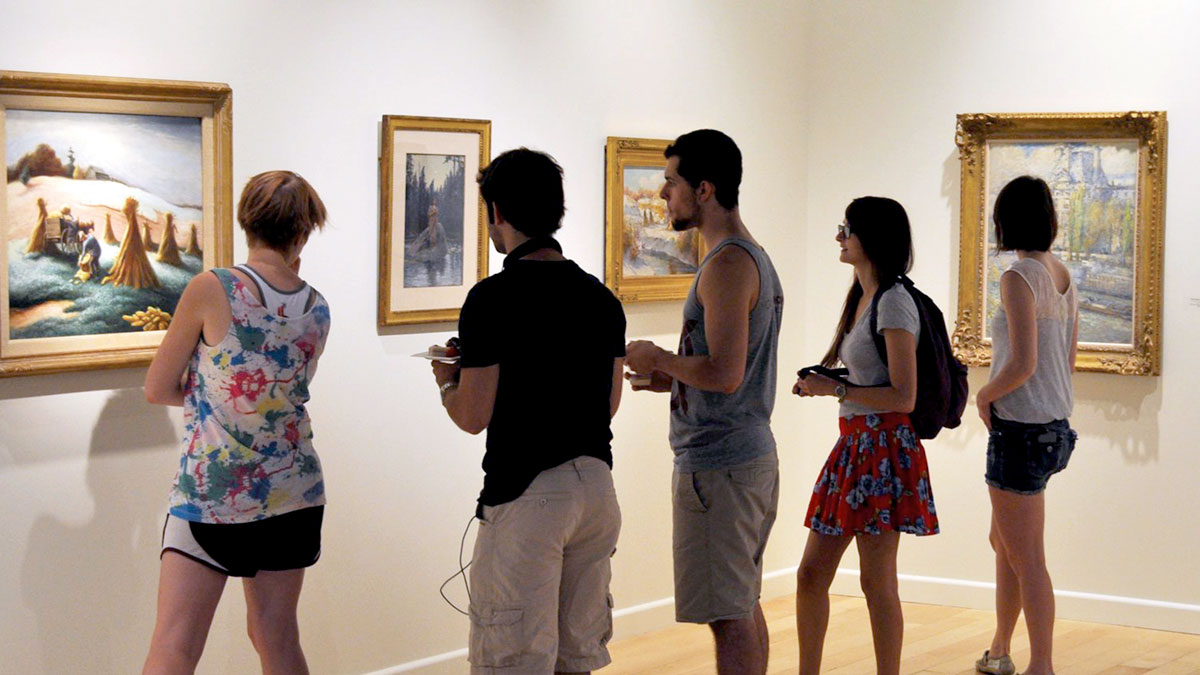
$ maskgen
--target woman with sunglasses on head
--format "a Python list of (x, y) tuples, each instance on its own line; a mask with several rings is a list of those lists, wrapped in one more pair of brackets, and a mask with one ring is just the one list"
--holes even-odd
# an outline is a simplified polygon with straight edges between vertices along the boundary
[(163, 532), (156, 624), (143, 673), (190, 673), (195, 670), (227, 578), (243, 577), (249, 634), (265, 673), (309, 673), (299, 638), (297, 606), (306, 568), (318, 560), (325, 495), (322, 473), (305, 404), (330, 325), (329, 307), (324, 298), (299, 277), (300, 255), (312, 231), (323, 226), (327, 212), (316, 191), (300, 176), (288, 171), (271, 171), (250, 178), (238, 206), (238, 220), (246, 233), (249, 252), (246, 264), (228, 269), (216, 269), (197, 275), (184, 290), (169, 328), (147, 374), (145, 388), (148, 402), (183, 407), (186, 427), (181, 461), (169, 499), (169, 510)]
[(1042, 179), (1022, 175), (1008, 183), (996, 198), (993, 215), (998, 250), (1016, 252), (1017, 258), (1000, 276), (1001, 305), (992, 320), (992, 361), (989, 382), (976, 394), (978, 411), (989, 431), (986, 473), (992, 507), (990, 541), (996, 553), (996, 629), (990, 647), (976, 663), (976, 671), (998, 675), (1010, 675), (1016, 672), (1009, 654), (1013, 630), (1023, 609), (1030, 640), (1031, 656), (1026, 675), (1044, 675), (1053, 672), (1051, 656), (1055, 607), (1052, 586), (1045, 562), (1044, 543), (1045, 490), (1049, 477), (1066, 467), (1076, 439), (1067, 421), (1073, 407), (1072, 372), (1075, 364), (1078, 323), (1077, 291), (1067, 268), (1050, 250), (1057, 234), (1057, 219), (1051, 191)]
[[(916, 303), (899, 279), (912, 264), (911, 231), (902, 205), (888, 198), (864, 197), (850, 202), (836, 238), (841, 246), (840, 261), (854, 266), (854, 276), (831, 347), (820, 364), (828, 369), (840, 362), (849, 370), (843, 381), (814, 372), (798, 379), (792, 393), (802, 396), (837, 396), (840, 435), (816, 482), (805, 521), (811, 530), (798, 571), (797, 618), (800, 647), (800, 674), (818, 674), (829, 615), (828, 591), (844, 552), (853, 539), (859, 552), (861, 582), (869, 610), (878, 674), (899, 674), (904, 622), (898, 592), (896, 561), (900, 532), (922, 535), (937, 534), (938, 526), (925, 454), (908, 416), (915, 404), (917, 380), (916, 350), (921, 328)], [(873, 322), (886, 344), (887, 362), (880, 357), (871, 328)], [(871, 322), (873, 299), (879, 293), (875, 321)]]

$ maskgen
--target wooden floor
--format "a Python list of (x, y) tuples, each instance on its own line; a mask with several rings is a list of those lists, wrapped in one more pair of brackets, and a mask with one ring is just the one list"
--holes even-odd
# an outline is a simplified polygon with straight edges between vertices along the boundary
[[(1107, 675), (1200, 673), (1200, 636), (1195, 635), (1059, 620), (1055, 630), (1055, 666), (1057, 675), (1103, 674)], [(973, 674), (974, 662), (990, 643), (995, 620), (991, 612), (939, 606), (904, 603), (905, 637), (901, 673)], [(706, 626), (682, 625), (613, 642), (610, 646), (613, 664), (600, 671), (604, 675), (634, 674), (677, 675), (701, 675), (715, 673), (712, 639)], [(866, 605), (861, 598), (832, 596), (829, 628), (826, 639), (822, 673), (842, 675), (875, 673)], [(771, 638), (769, 673), (795, 673), (799, 667), (793, 597), (782, 597), (763, 604)], [(1019, 625), (1013, 643), (1013, 658), (1019, 671), (1028, 663), (1028, 645), (1023, 625)]]

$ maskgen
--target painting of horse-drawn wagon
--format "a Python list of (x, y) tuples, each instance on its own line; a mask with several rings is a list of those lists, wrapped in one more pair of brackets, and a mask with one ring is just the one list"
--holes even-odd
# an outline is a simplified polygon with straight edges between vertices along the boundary
[[(63, 105), (64, 96), (34, 101), (0, 85), (6, 184), (0, 199), (0, 310), (6, 319), (0, 333), (0, 375), (145, 362), (159, 342), (189, 281), (204, 270), (228, 262), (229, 194), (217, 199), (218, 187), (228, 188), (228, 177), (214, 175), (214, 143), (220, 129), (212, 124), (215, 105), (154, 104), (153, 98), (135, 105), (98, 101), (93, 106)], [(14, 83), (22, 74), (4, 74), (6, 86)]]

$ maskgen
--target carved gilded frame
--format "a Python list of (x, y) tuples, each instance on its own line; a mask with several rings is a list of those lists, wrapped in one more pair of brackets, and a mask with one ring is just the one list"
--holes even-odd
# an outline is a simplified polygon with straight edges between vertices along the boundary
[(1165, 111), (1120, 113), (1006, 114), (958, 114), (956, 138), (961, 164), (961, 204), (958, 312), (952, 341), (957, 356), (968, 366), (988, 366), (991, 360), (991, 343), (985, 327), (985, 268), (989, 254), (988, 231), (991, 226), (987, 192), (988, 148), (992, 141), (1065, 142), (1118, 140), (1137, 142), (1137, 165), (1133, 268), (1133, 337), (1129, 344), (1079, 343), (1077, 370), (1133, 375), (1159, 375), (1161, 370), (1162, 298), (1167, 131)]
[[(380, 161), (380, 212), (378, 326), (386, 326), (457, 321), (462, 303), (473, 284), (488, 275), (488, 252), (490, 244), (487, 228), (486, 208), (474, 180), (478, 171), (489, 163), (491, 122), (484, 120), (385, 115), (381, 124), (382, 142)], [(405, 288), (403, 268), (405, 262), (405, 184), (407, 155), (410, 151), (431, 154), (460, 154), (464, 156), (462, 283), (456, 286)]]
[[(663, 154), (670, 141), (649, 139), (608, 137), (606, 147), (605, 210), (606, 214), (605, 237), (606, 262), (605, 269), (605, 283), (622, 302), (632, 302), (682, 299), (686, 297), (695, 274), (625, 275), (624, 258), (626, 243), (624, 212), (624, 181), (626, 168), (665, 169), (667, 163)], [(677, 236), (695, 237), (698, 265), (705, 253), (704, 243), (697, 231), (693, 230)]]
[[(15, 110), (115, 113), (192, 117), (200, 119), (202, 135), (203, 269), (232, 264), (232, 92), (227, 84), (7, 71), (0, 71), (0, 153), (4, 153), (4, 111)], [(0, 282), (4, 319), (0, 339), (0, 377), (148, 365), (165, 331), (146, 331), (135, 334), (115, 333), (9, 341), (8, 274), (7, 258), (0, 255)], [(0, 191), (0, 240), (7, 249), (9, 241), (6, 191)], [(3, 157), (6, 167), (18, 158)]]

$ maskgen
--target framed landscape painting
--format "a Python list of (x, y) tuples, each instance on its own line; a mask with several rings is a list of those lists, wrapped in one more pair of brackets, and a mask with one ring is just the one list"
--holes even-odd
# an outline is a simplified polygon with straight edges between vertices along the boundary
[(1138, 375), (1159, 375), (1161, 363), (1162, 283), (1167, 124), (1165, 112), (1131, 112), (1123, 113), (1009, 114), (959, 114), (956, 139), (961, 159), (961, 226), (958, 318), (953, 339), (956, 353), (966, 365), (990, 365), (991, 323), (999, 304), (999, 276), (1017, 258), (1014, 252), (998, 252), (991, 217), (994, 201), (1001, 188), (1016, 176), (1029, 175), (1044, 179), (1053, 193), (1059, 232), (1051, 249), (1070, 269), (1079, 301), (1079, 331), (1078, 370)]
[(0, 377), (148, 364), (162, 338), (186, 284), (203, 270), (230, 264), (232, 256), (231, 149), (231, 90), (225, 84), (80, 76), (0, 71), (0, 141), (6, 172), (6, 186), (0, 193), (0, 288)]
[(608, 137), (606, 148), (606, 169), (605, 200), (606, 284), (622, 302), (684, 299), (704, 254), (701, 239), (695, 229), (676, 233), (668, 219), (666, 203), (660, 196), (664, 183), (665, 160), (663, 153), (670, 141), (646, 139)]
[(487, 276), (489, 242), (486, 213), (475, 178), (490, 157), (490, 121), (386, 115), (382, 122), (380, 241), (380, 275), (378, 319), (379, 326), (456, 321), (467, 291), (479, 280)]

